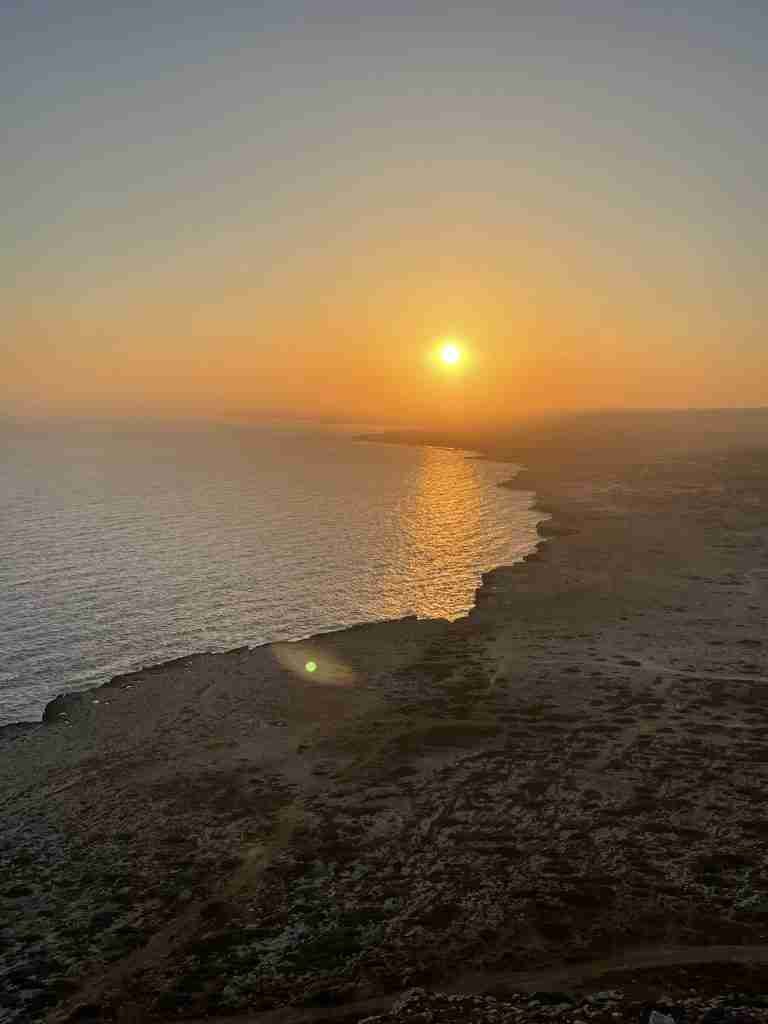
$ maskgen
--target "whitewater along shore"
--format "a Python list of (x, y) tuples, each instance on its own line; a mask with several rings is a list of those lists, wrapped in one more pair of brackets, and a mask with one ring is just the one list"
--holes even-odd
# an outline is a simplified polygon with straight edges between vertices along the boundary
[[(768, 991), (768, 450), (587, 453), (552, 444), (537, 451), (493, 450), (531, 466), (509, 485), (536, 492), (546, 539), (524, 563), (487, 573), (471, 615), (457, 622), (407, 620), (364, 626), (299, 642), (186, 658), (114, 679), (98, 689), (50, 703), (43, 723), (0, 731), (0, 1022), (201, 1019), (212, 1013), (264, 1021), (381, 1020), (637, 1020), (635, 1004), (650, 999), (697, 999)], [(477, 1004), (447, 999), (430, 1007), (417, 993), (387, 1016), (393, 998), (412, 986), (497, 997)], [(514, 993), (554, 990), (570, 995), (522, 1003)], [(579, 1002), (603, 989), (602, 1001)]]

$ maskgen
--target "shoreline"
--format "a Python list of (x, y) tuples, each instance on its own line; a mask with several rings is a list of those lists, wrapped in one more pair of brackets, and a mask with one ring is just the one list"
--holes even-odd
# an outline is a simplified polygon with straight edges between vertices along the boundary
[[(283, 640), (272, 640), (252, 645), (246, 644), (222, 651), (192, 651), (164, 661), (149, 662), (79, 690), (64, 689), (44, 704), (39, 720), (25, 719), (0, 724), (0, 742), (50, 723), (62, 698), (85, 698), (128, 677), (133, 677), (144, 672), (160, 671), (176, 663), (199, 657), (224, 656), (244, 650), (256, 651), (276, 644), (318, 642), (325, 637), (348, 630), (389, 623), (398, 623), (412, 620), (421, 621), (431, 621), (414, 615), (406, 615), (396, 619), (371, 620)], [(550, 519), (543, 519), (536, 523), (536, 532), (539, 537), (532, 550), (516, 562), (502, 563), (480, 574), (480, 582), (475, 589), (472, 606), (463, 614), (455, 619), (437, 621), (456, 622), (468, 617), (477, 604), (479, 592), (485, 584), (485, 580), (498, 569), (505, 569), (524, 562), (538, 550), (540, 544), (559, 533), (543, 533), (540, 527)], [(514, 460), (492, 458), (480, 451), (442, 445), (421, 444), (413, 441), (409, 446), (426, 447), (436, 447), (456, 452), (463, 452), (467, 458), (477, 458), (487, 461), (510, 462)], [(521, 466), (517, 474), (493, 485), (504, 489), (527, 491), (531, 489), (513, 485), (519, 476), (527, 469)], [(549, 516), (549, 511), (541, 509), (535, 495), (530, 511), (540, 512), (544, 516)], [(406, 443), (382, 439), (379, 443)], [(360, 440), (372, 441), (368, 436)]]
[[(764, 794), (768, 785), (768, 642), (763, 637), (768, 584), (768, 452), (641, 454), (632, 462), (600, 452), (592, 459), (552, 449), (511, 481), (553, 517), (536, 525), (541, 540), (523, 561), (484, 574), (470, 615), (456, 621), (408, 619), (362, 625), (301, 641), (184, 659), (118, 678), (101, 704), (79, 700), (68, 725), (53, 723), (0, 745), (0, 839), (13, 844), (4, 898), (6, 958), (26, 987), (10, 986), (23, 1018), (58, 1024), (87, 1004), (108, 1022), (128, 1003), (152, 1021), (248, 1012), (252, 1019), (308, 1020), (313, 1005), (349, 1012), (417, 985), (457, 992), (528, 991), (559, 978), (574, 995), (612, 988), (683, 998), (678, 966), (721, 954), (731, 965), (689, 971), (690, 984), (705, 990), (710, 976), (725, 990), (740, 958), (768, 992), (768, 867)], [(29, 933), (40, 935), (50, 958), (42, 964)], [(320, 667), (310, 679), (301, 669), (310, 658)], [(562, 1007), (553, 1019), (578, 1019)]]

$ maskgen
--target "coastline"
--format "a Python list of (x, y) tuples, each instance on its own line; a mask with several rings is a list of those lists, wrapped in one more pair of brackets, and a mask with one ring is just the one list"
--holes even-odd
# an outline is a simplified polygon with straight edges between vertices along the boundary
[[(541, 540), (524, 561), (484, 573), (471, 613), (455, 622), (410, 619), (354, 627), (305, 641), (189, 658), (119, 678), (99, 688), (106, 700), (97, 705), (80, 700), (68, 724), (54, 723), (0, 744), (1, 835), (14, 837), (4, 940), (15, 970), (41, 983), (25, 1005), (53, 1024), (85, 1005), (97, 1006), (103, 1020), (131, 1001), (152, 1020), (217, 1013), (309, 1013), (312, 1006), (362, 1007), (415, 984), (466, 992), (530, 990), (555, 976), (573, 992), (602, 987), (611, 966), (689, 963), (697, 948), (728, 959), (756, 963), (768, 937), (768, 880), (763, 803), (768, 766), (762, 735), (768, 721), (764, 612), (768, 587), (768, 452), (721, 455), (570, 458), (562, 449), (548, 452), (510, 484), (536, 493), (536, 507), (553, 517), (538, 524)], [(45, 938), (48, 968), (23, 936), (30, 927)], [(657, 969), (654, 983), (677, 993), (674, 971)], [(309, 658), (321, 665), (317, 680), (300, 673)], [(725, 985), (725, 974), (710, 965), (695, 984), (710, 976)], [(614, 982), (628, 991), (641, 966)]]
[[(270, 647), (274, 644), (315, 642), (332, 634), (363, 627), (414, 620), (425, 621), (412, 614), (395, 619), (374, 620), (353, 624), (280, 641), (267, 641), (252, 645), (246, 644), (223, 651), (192, 651), (164, 661), (149, 661), (129, 671), (120, 673), (101, 682), (76, 690), (64, 689), (44, 705), (39, 719), (24, 719), (0, 724), (0, 743), (5, 739), (9, 740), (51, 722), (65, 704), (71, 705), (78, 700), (91, 698), (104, 688), (108, 688), (128, 677), (134, 677), (144, 672), (161, 671), (177, 662), (213, 655), (224, 656), (244, 650), (257, 650)], [(492, 459), (484, 453), (449, 445), (437, 445), (437, 447), (456, 452), (463, 452), (468, 459), (472, 457), (490, 461), (513, 462), (513, 459)], [(475, 590), (472, 608), (477, 604), (477, 596), (485, 581), (497, 568), (505, 568), (518, 563), (504, 563), (480, 574), (480, 582)], [(495, 485), (505, 489), (528, 491), (528, 488), (515, 486), (516, 477), (525, 470), (521, 466), (516, 475)], [(530, 554), (534, 554), (541, 542), (557, 534), (542, 532), (543, 520), (536, 524), (536, 531), (540, 539)], [(546, 516), (548, 512), (539, 508), (538, 503), (535, 499), (530, 509)], [(376, 443), (391, 443), (385, 438), (375, 439)], [(472, 613), (470, 608), (460, 619)], [(530, 555), (526, 555), (518, 561), (525, 561)], [(420, 446), (419, 442), (414, 441), (409, 443)], [(375, 440), (365, 436), (362, 440)]]

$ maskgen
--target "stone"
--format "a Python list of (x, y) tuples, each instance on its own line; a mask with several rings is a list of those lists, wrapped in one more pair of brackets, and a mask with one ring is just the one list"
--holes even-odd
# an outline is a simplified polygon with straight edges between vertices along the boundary
[(71, 718), (81, 716), (85, 709), (85, 704), (82, 694), (66, 693), (58, 696), (48, 703), (43, 712), (43, 723), (53, 723), (59, 721), (64, 717)]
[(609, 1002), (619, 1000), (622, 998), (622, 993), (616, 990), (607, 990), (594, 993), (588, 997), (588, 1002), (592, 1004)]
[(672, 1007), (663, 1002), (658, 1004), (646, 1004), (641, 1011), (640, 1020), (640, 1024), (679, 1024), (686, 1020), (686, 1013), (684, 1007)]
[(414, 987), (405, 991), (393, 1004), (390, 1012), (396, 1013), (407, 1007), (408, 1004), (426, 996), (426, 989), (419, 987)]
[(667, 1014), (661, 1013), (656, 1010), (651, 1010), (649, 1018), (649, 1024), (675, 1024), (675, 1019)]
[(727, 994), (721, 1002), (724, 1007), (748, 1006), (755, 1007), (768, 1007), (768, 999), (765, 995), (757, 994), (753, 995), (745, 992), (735, 991)]
[(757, 1024), (757, 1019), (747, 1011), (743, 1010), (728, 1009), (723, 1007), (713, 1007), (704, 1014), (700, 1019), (699, 1024)]

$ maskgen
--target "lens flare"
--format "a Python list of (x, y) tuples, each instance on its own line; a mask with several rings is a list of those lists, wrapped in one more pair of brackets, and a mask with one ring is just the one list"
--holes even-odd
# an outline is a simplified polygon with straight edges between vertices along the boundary
[(277, 642), (270, 645), (269, 650), (281, 667), (289, 672), (297, 679), (307, 682), (311, 679), (313, 685), (340, 686), (353, 686), (356, 680), (356, 674), (352, 667), (344, 662), (333, 650), (324, 648), (319, 642), (311, 641)]

